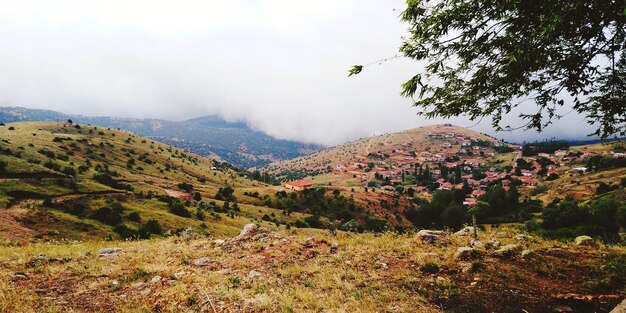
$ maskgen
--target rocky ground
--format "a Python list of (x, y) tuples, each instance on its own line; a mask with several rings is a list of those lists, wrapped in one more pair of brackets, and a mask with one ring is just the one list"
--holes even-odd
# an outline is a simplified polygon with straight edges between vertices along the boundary
[(7, 312), (254, 312), (584, 312), (609, 312), (624, 299), (623, 271), (626, 249), (620, 246), (607, 246), (582, 238), (577, 242), (548, 241), (504, 228), (478, 233), (479, 240), (472, 240), (472, 229), (465, 229), (455, 234), (435, 231), (422, 231), (416, 234), (359, 234), (294, 231), (274, 232), (253, 223), (245, 226), (240, 235), (230, 238), (201, 238), (191, 232), (172, 238), (129, 242), (46, 243), (21, 246), (4, 246), (0, 251), (0, 312)]

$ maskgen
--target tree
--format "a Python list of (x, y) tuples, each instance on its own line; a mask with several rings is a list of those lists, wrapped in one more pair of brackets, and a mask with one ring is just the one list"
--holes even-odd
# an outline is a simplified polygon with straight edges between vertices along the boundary
[[(420, 114), (430, 117), (446, 117), (466, 115), (472, 120), (490, 116), (495, 130), (513, 129), (512, 125), (501, 125), (502, 117), (515, 109), (532, 108), (519, 114), (527, 123), (519, 128), (540, 130), (563, 115), (557, 109), (568, 103), (591, 124), (597, 124), (596, 135), (606, 138), (614, 134), (626, 134), (626, 2), (620, 0), (542, 1), (498, 1), (476, 0), (442, 1), (409, 0), (400, 18), (409, 25), (409, 32), (399, 50), (404, 56), (424, 63), (424, 70), (411, 78), (402, 87), (402, 95), (414, 99), (414, 105), (421, 108)], [(364, 67), (358, 64), (349, 71), (349, 76), (360, 73)], [(527, 105), (526, 101), (535, 103), (535, 107)]]

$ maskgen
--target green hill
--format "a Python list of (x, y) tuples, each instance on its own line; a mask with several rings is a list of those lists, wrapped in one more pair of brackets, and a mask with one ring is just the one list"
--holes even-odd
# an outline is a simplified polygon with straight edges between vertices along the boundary
[[(144, 237), (176, 232), (188, 227), (207, 233), (233, 234), (245, 223), (280, 211), (258, 206), (259, 199), (243, 195), (245, 191), (265, 193), (272, 192), (271, 187), (243, 177), (226, 164), (204, 158), (184, 150), (126, 132), (96, 126), (49, 122), (25, 122), (0, 125), (0, 208), (0, 239), (25, 240), (60, 238), (78, 239), (116, 237)], [(283, 221), (293, 221), (304, 216), (295, 212), (293, 215), (281, 217)], [(217, 197), (219, 189), (231, 187), (234, 194), (222, 193)], [(226, 210), (223, 203), (230, 200)]]
[(261, 132), (253, 129), (243, 122), (228, 122), (216, 116), (206, 116), (184, 121), (171, 121), (159, 119), (149, 119), (102, 117), (71, 115), (48, 110), (29, 109), (18, 107), (0, 107), (0, 122), (49, 121), (61, 122), (71, 119), (75, 122), (131, 131), (137, 134), (181, 148), (188, 150), (202, 156), (216, 156), (241, 168), (245, 168), (267, 164), (273, 161), (289, 159), (319, 150), (320, 146), (292, 141), (276, 139)]

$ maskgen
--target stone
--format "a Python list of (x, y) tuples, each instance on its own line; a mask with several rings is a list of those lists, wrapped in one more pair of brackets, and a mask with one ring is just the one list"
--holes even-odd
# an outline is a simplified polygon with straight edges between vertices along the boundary
[(472, 263), (461, 263), (461, 272), (464, 273), (468, 273), (473, 271), (474, 269), (474, 267)]
[(234, 272), (230, 269), (221, 269), (223, 270), (219, 270), (215, 272), (216, 274), (225, 275), (229, 275), (233, 273)]
[(154, 276), (151, 280), (150, 282), (152, 283), (156, 283), (160, 281), (161, 281), (162, 277), (157, 275), (158, 276)]
[(318, 247), (318, 244), (314, 237), (309, 237), (304, 241), (303, 246), (307, 248), (311, 248)]
[(478, 249), (485, 249), (487, 245), (479, 240), (471, 240), (469, 246)]
[(146, 284), (143, 282), (136, 282), (132, 284), (131, 283), (131, 287), (138, 288), (142, 287)]
[(492, 255), (496, 257), (502, 257), (504, 258), (512, 256), (516, 253), (516, 251), (520, 250), (519, 246), (514, 244), (510, 244), (508, 245), (502, 246), (501, 248), (497, 250), (492, 252)]
[(330, 254), (336, 254), (338, 251), (339, 246), (336, 242), (332, 244), (330, 248)]
[(519, 234), (515, 236), (515, 239), (519, 241), (526, 241), (528, 240), (528, 236), (524, 234)]
[(180, 272), (177, 272), (171, 275), (170, 278), (173, 280), (179, 280), (186, 275), (186, 272), (182, 271), (178, 271)]
[(213, 245), (219, 246), (223, 244), (226, 241), (221, 239), (217, 239), (212, 241)]
[(424, 243), (432, 244), (443, 241), (445, 237), (445, 233), (443, 231), (427, 230), (421, 230), (417, 233), (417, 237)]
[(255, 234), (259, 229), (260, 227), (255, 224), (251, 223), (245, 225), (239, 235), (234, 238), (232, 240), (239, 241), (247, 239), (248, 239), (255, 235)]
[(474, 231), (472, 226), (467, 226), (462, 229), (456, 232), (455, 231), (455, 235), (460, 236), (472, 236), (473, 232)]
[(100, 257), (105, 257), (115, 255), (123, 250), (120, 248), (115, 247), (113, 248), (106, 248), (99, 250), (98, 255)]
[(493, 239), (486, 242), (485, 243), (485, 248), (490, 250), (492, 249), (496, 249), (500, 248), (501, 244), (498, 240), (495, 240)]
[(621, 303), (617, 305), (614, 309), (609, 312), (611, 313), (626, 313), (626, 299), (624, 299)]
[(594, 243), (594, 241), (592, 237), (583, 235), (584, 236), (579, 236), (575, 238), (575, 244), (579, 246), (592, 246)]
[(203, 258), (196, 259), (193, 263), (194, 266), (206, 266), (212, 263), (213, 261), (207, 257), (201, 257)]
[(33, 267), (40, 266), (45, 264), (49, 261), (46, 255), (42, 253), (39, 254), (31, 258), (30, 259), (27, 263), (26, 265), (29, 267)]
[(478, 252), (474, 248), (470, 247), (459, 247), (455, 253), (453, 258), (460, 260), (466, 260), (474, 258), (478, 256)]
[(521, 254), (522, 258), (524, 258), (525, 259), (530, 257), (531, 255), (532, 257), (533, 251), (529, 250), (525, 249), (527, 250), (523, 250)]
[(28, 275), (24, 273), (19, 272), (15, 274), (14, 277), (17, 280), (28, 280), (30, 279)]
[(248, 278), (252, 278), (250, 279), (256, 278), (261, 276), (263, 275), (259, 272), (255, 270), (251, 270), (248, 274)]

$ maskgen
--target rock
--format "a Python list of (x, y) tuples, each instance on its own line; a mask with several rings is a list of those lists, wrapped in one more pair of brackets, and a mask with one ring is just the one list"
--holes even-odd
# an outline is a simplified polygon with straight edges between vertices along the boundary
[(259, 272), (255, 270), (251, 270), (248, 274), (248, 278), (252, 278), (250, 279), (256, 278), (261, 276), (263, 275)]
[(136, 282), (132, 284), (131, 283), (131, 287), (138, 288), (142, 287), (146, 284), (143, 282)]
[(571, 312), (573, 311), (572, 308), (566, 305), (556, 305), (552, 307), (552, 311), (554, 312), (563, 313)]
[(234, 272), (230, 269), (221, 269), (223, 270), (219, 270), (215, 272), (216, 274), (225, 275), (229, 275), (233, 273)]
[(528, 240), (528, 236), (523, 234), (519, 234), (514, 237), (514, 238), (519, 241), (524, 241), (524, 242)]
[(424, 243), (434, 244), (434, 243), (443, 241), (445, 237), (445, 233), (443, 231), (427, 230), (421, 230), (417, 233), (417, 237)]
[(201, 257), (203, 258), (196, 259), (193, 263), (194, 266), (206, 266), (214, 262), (207, 257)]
[(609, 312), (611, 313), (626, 313), (626, 299), (624, 299), (621, 303), (617, 305), (614, 309)]
[(15, 273), (14, 278), (17, 280), (28, 280), (30, 279), (29, 276), (24, 273), (18, 272), (19, 273)]
[(162, 277), (157, 275), (158, 276), (154, 276), (151, 280), (150, 282), (152, 283), (156, 283), (160, 281), (161, 281)]
[(493, 239), (486, 242), (485, 243), (485, 248), (490, 250), (491, 249), (496, 249), (500, 248), (501, 244), (498, 240), (495, 240)]
[(240, 246), (245, 242), (251, 242), (264, 240), (266, 238), (273, 237), (277, 240), (280, 236), (276, 233), (272, 233), (267, 229), (259, 226), (255, 224), (246, 224), (243, 228), (239, 235), (228, 240), (222, 243), (220, 246), (222, 249), (227, 250)]
[(381, 269), (386, 269), (388, 268), (388, 264), (383, 262), (379, 262), (379, 264), (378, 264)]
[(478, 249), (485, 249), (487, 245), (479, 240), (471, 240), (469, 246)]
[(336, 254), (338, 251), (339, 246), (336, 242), (332, 244), (330, 248), (330, 254)]
[(46, 255), (42, 253), (39, 254), (33, 257), (28, 261), (26, 265), (29, 267), (33, 267), (40, 266), (47, 263), (49, 261)]
[(522, 258), (529, 258), (531, 255), (532, 257), (533, 251), (529, 250), (525, 249), (527, 250), (523, 250), (521, 254)]
[(226, 241), (221, 239), (217, 239), (212, 241), (213, 245), (219, 246), (223, 244)]
[(178, 271), (180, 272), (177, 272), (171, 275), (170, 278), (173, 280), (179, 280), (186, 275), (186, 272), (182, 271)]
[(100, 257), (105, 257), (113, 255), (115, 255), (123, 250), (120, 248), (115, 247), (113, 248), (106, 248), (99, 250), (98, 255)]
[(582, 235), (584, 236), (579, 236), (575, 238), (575, 244), (579, 246), (591, 246), (594, 244), (594, 240), (590, 236), (586, 236)]
[(307, 248), (311, 248), (318, 247), (318, 244), (314, 237), (308, 237), (303, 244), (303, 246)]
[(518, 245), (513, 244), (509, 244), (504, 246), (497, 250), (492, 252), (492, 255), (496, 257), (509, 257), (515, 254), (520, 248)]
[(460, 236), (472, 236), (474, 230), (472, 226), (467, 226), (462, 229), (456, 232), (455, 231), (455, 235)]
[(470, 247), (459, 247), (455, 253), (453, 258), (460, 260), (466, 260), (474, 258), (478, 256), (478, 252), (474, 248)]
[(238, 241), (244, 240), (250, 238), (256, 234), (260, 228), (258, 225), (250, 223), (245, 225), (239, 235), (234, 238), (233, 239), (233, 240)]

